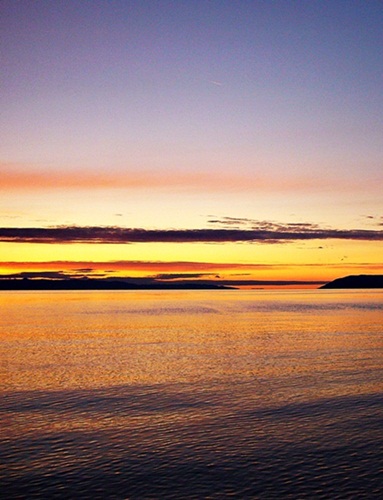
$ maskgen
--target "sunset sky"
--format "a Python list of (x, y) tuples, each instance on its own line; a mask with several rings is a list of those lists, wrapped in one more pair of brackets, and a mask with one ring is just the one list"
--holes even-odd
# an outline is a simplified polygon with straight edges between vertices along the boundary
[(208, 280), (258, 287), (276, 281), (275, 285), (314, 286), (347, 274), (383, 274), (383, 1), (366, 0), (178, 0), (82, 0), (3, 0), (0, 4), (2, 76), (0, 154), (0, 276), (57, 278), (90, 276), (146, 278), (172, 282), (177, 279)]

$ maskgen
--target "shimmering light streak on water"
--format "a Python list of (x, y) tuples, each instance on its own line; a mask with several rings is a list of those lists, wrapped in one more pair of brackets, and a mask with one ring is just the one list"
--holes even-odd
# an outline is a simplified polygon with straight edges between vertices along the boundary
[(383, 292), (366, 291), (317, 291), (122, 292), (0, 293), (0, 384), (1, 394), (0, 415), (1, 491), (5, 498), (332, 498), (381, 498), (383, 494), (382, 474), (383, 464)]

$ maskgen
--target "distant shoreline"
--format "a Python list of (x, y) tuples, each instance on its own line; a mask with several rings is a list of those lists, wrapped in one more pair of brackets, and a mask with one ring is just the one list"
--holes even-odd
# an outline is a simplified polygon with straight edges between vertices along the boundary
[(59, 280), (37, 279), (0, 279), (0, 291), (29, 291), (60, 291), (71, 290), (75, 291), (88, 290), (173, 290), (192, 290), (196, 289), (205, 290), (223, 290), (221, 289), (234, 290), (238, 288), (224, 285), (200, 283), (202, 284), (190, 283), (160, 283), (140, 284), (115, 280), (77, 279)]
[[(138, 282), (127, 279), (100, 279), (94, 278), (82, 279), (13, 278), (0, 278), (0, 291), (77, 291), (98, 290), (102, 291), (123, 290), (238, 290), (245, 289), (249, 290), (262, 289), (267, 290), (269, 286), (287, 289), (284, 287), (295, 285), (298, 290), (300, 285), (305, 289), (304, 285), (316, 283), (315, 282), (295, 281), (260, 281), (250, 280), (246, 282), (233, 281), (232, 283), (228, 280), (220, 282), (194, 281), (161, 282), (145, 281)], [(321, 286), (313, 289), (383, 289), (383, 275), (359, 275), (339, 278), (325, 284), (318, 282)], [(252, 285), (256, 285), (252, 288), (247, 288)]]

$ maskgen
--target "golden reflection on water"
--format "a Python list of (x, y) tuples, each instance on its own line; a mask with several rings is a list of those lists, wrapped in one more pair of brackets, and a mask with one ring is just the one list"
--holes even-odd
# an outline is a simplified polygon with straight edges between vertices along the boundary
[[(365, 293), (312, 291), (296, 292), (224, 291), (214, 292), (198, 291), (165, 292), (16, 292), (0, 294), (1, 321), (0, 327), (1, 383), (2, 391), (26, 390), (94, 388), (128, 384), (155, 384), (240, 379), (284, 379), (292, 376), (321, 377), (326, 380), (348, 371), (358, 369), (359, 363), (364, 371), (376, 368), (381, 362), (376, 350), (382, 350), (381, 329), (382, 312), (381, 305), (382, 294), (378, 292)], [(363, 389), (370, 392), (374, 387), (366, 381)], [(331, 384), (324, 389), (331, 392)]]
[[(48, 498), (61, 492), (66, 499), (85, 491), (84, 498), (179, 498), (187, 498), (192, 484), (196, 498), (337, 498), (334, 492), (345, 498), (368, 492), (371, 498), (381, 498), (379, 459), (382, 455), (381, 425), (383, 381), (382, 292), (293, 291), (141, 292), (0, 292), (0, 396), (0, 441), (7, 466), (4, 477), (17, 498)], [(71, 493), (62, 493), (70, 485)]]

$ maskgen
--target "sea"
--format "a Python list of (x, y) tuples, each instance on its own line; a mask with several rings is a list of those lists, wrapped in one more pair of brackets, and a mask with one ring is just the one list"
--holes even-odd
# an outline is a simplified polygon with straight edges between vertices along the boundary
[(178, 291), (128, 291), (0, 292), (0, 497), (4, 499), (246, 499), (383, 499), (383, 290), (182, 290)]

